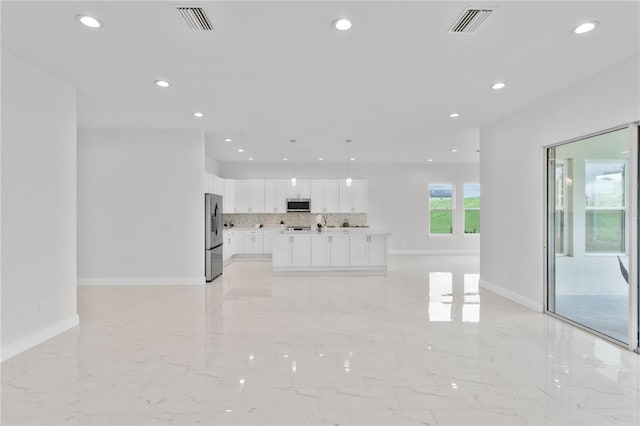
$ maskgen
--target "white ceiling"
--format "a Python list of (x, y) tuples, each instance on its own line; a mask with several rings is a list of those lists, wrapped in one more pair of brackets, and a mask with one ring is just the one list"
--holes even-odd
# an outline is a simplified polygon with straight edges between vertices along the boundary
[[(506, 2), (240, 2), (198, 2), (192, 4), (204, 6), (216, 30), (209, 32), (190, 32), (174, 9), (178, 2), (2, 2), (2, 46), (78, 87), (78, 118), (80, 127), (188, 128), (206, 131), (207, 153), (219, 161), (280, 161), (291, 154), (290, 138), (298, 139), (297, 161), (316, 161), (320, 155), (327, 161), (345, 161), (345, 138), (353, 138), (352, 155), (363, 162), (423, 162), (432, 157), (436, 163), (478, 162), (478, 128), (554, 91), (597, 72), (639, 52), (639, 7), (636, 1)], [(450, 26), (467, 5), (499, 6), (475, 34), (448, 34)], [(105, 23), (101, 30), (89, 30), (74, 20), (77, 13), (91, 13)], [(570, 30), (585, 20), (601, 21), (597, 30), (578, 37)], [(330, 24), (341, 15), (353, 19), (353, 29), (338, 33)], [(488, 86), (499, 79), (509, 83), (502, 92), (492, 91)], [(152, 82), (165, 78), (173, 84), (169, 89), (158, 89)], [(205, 113), (203, 120), (191, 116), (196, 109)], [(460, 112), (461, 118), (448, 119), (449, 112)]]

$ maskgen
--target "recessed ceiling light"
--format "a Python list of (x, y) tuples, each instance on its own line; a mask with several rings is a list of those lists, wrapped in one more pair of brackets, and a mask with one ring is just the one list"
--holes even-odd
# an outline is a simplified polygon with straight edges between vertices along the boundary
[(80, 15), (76, 15), (76, 19), (81, 23), (86, 26), (93, 29), (97, 29), (102, 27), (102, 22), (96, 18), (92, 16), (84, 14), (78, 14)]
[(322, 161), (325, 159), (321, 157), (317, 159), (319, 160), (317, 161)]
[(156, 80), (155, 83), (158, 86), (164, 88), (166, 88), (170, 86), (170, 84), (168, 81), (162, 80)]
[(352, 26), (352, 22), (347, 18), (342, 17), (344, 18), (339, 18), (334, 21), (333, 25), (337, 30), (341, 31), (345, 31), (349, 30)]
[(458, 152), (458, 149), (451, 149), (451, 152), (454, 153)]
[(458, 113), (451, 113), (447, 116), (450, 118), (455, 118), (460, 116), (460, 114)]
[(352, 158), (351, 156), (350, 161), (355, 161), (356, 160), (353, 156)]
[(576, 34), (583, 34), (591, 31), (596, 28), (596, 27), (598, 23), (594, 21), (590, 22), (587, 22), (583, 23), (576, 27), (573, 31)]
[(493, 84), (492, 83), (491, 88), (495, 90), (499, 90), (504, 88), (506, 87), (506, 83), (504, 82), (497, 82)]
[(252, 161), (254, 160), (253, 157), (248, 157), (250, 158), (247, 160)]
[(197, 118), (201, 118), (205, 115), (201, 112), (195, 112), (194, 111), (193, 116)]
[(284, 157), (286, 158), (283, 158), (283, 161), (288, 161), (288, 158)]
[(223, 140), (226, 142), (230, 142), (233, 140), (229, 138), (227, 138)]
[(428, 162), (433, 162), (433, 159), (428, 159)]
[(244, 152), (244, 149), (240, 148), (237, 150), (237, 151), (241, 153)]

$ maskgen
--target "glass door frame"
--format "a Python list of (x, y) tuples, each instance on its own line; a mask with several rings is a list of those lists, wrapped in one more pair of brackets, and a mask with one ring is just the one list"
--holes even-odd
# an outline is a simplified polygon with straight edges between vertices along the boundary
[[(544, 169), (543, 178), (543, 203), (544, 207), (543, 216), (543, 246), (544, 250), (543, 261), (543, 305), (544, 313), (560, 320), (566, 322), (615, 344), (636, 352), (640, 353), (638, 336), (639, 322), (638, 308), (639, 304), (638, 283), (638, 243), (639, 239), (638, 214), (638, 192), (640, 188), (640, 177), (638, 165), (639, 146), (639, 128), (640, 122), (632, 122), (560, 142), (543, 146), (542, 160)], [(555, 306), (555, 300), (551, 301), (550, 296), (555, 294), (555, 262), (550, 263), (550, 252), (555, 256), (555, 235), (554, 231), (555, 217), (555, 212), (550, 209), (550, 195), (555, 198), (555, 167), (549, 167), (549, 154), (550, 150), (559, 146), (619, 130), (629, 129), (628, 147), (629, 153), (628, 171), (629, 175), (629, 194), (627, 215), (629, 219), (626, 233), (629, 255), (629, 277), (628, 344), (623, 343), (602, 333), (550, 311), (550, 305)]]

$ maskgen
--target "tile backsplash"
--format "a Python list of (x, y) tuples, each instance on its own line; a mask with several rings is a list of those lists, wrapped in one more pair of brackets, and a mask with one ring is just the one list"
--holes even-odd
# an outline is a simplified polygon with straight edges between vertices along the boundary
[[(284, 213), (280, 214), (223, 214), (223, 222), (228, 225), (232, 223), (236, 227), (253, 227), (257, 224), (261, 224), (267, 227), (276, 227), (280, 226), (280, 221), (284, 221), (286, 227), (291, 226), (309, 226), (313, 227), (317, 225), (316, 218), (317, 214), (311, 213)], [(327, 226), (333, 226), (340, 227), (346, 221), (352, 226), (367, 226), (367, 213), (344, 214), (338, 213), (326, 213), (322, 215), (326, 218)]]

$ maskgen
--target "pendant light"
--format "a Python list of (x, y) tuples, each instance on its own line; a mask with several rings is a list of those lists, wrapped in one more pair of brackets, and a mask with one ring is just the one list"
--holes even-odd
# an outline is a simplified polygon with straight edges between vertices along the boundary
[(292, 144), (292, 174), (291, 183), (292, 187), (296, 187), (297, 183), (297, 181), (295, 175), (295, 145), (297, 141), (295, 139), (289, 140)]
[(351, 165), (350, 144), (353, 141), (350, 139), (346, 139), (345, 141), (347, 145), (347, 166), (348, 164), (347, 171), (346, 186), (349, 187), (353, 186), (352, 185), (351, 170), (350, 163)]

